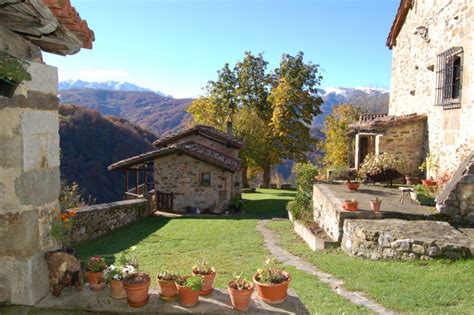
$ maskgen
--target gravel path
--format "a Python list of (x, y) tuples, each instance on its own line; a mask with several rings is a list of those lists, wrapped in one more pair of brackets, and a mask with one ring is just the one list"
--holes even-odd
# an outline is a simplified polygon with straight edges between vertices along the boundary
[(265, 227), (268, 221), (269, 220), (261, 220), (257, 225), (257, 230), (261, 233), (264, 238), (266, 247), (270, 250), (273, 256), (277, 257), (280, 261), (286, 265), (292, 266), (298, 269), (311, 274), (319, 278), (321, 282), (328, 284), (335, 293), (347, 299), (353, 303), (367, 307), (370, 310), (379, 314), (397, 314), (394, 312), (387, 309), (383, 306), (368, 298), (359, 292), (353, 292), (349, 291), (343, 287), (343, 281), (330, 274), (318, 270), (315, 266), (292, 254), (278, 245), (278, 235)]

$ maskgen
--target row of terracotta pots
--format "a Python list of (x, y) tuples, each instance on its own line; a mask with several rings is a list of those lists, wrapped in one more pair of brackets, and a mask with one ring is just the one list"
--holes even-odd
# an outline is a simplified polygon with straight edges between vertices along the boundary
[[(345, 200), (342, 206), (344, 210), (351, 211), (356, 211), (358, 210), (358, 206), (359, 204), (357, 200)], [(373, 210), (375, 212), (379, 212), (380, 210), (382, 200), (381, 202), (381, 200), (377, 198), (378, 199), (370, 200), (370, 204), (371, 210)]]
[[(265, 302), (271, 304), (281, 303), (286, 300), (288, 285), (291, 280), (291, 276), (287, 273), (283, 272), (286, 276), (287, 280), (281, 283), (275, 284), (262, 283), (258, 281), (259, 277), (257, 272), (253, 277), (253, 281), (247, 289), (243, 290), (237, 290), (232, 287), (233, 280), (228, 283), (227, 289), (234, 309), (241, 311), (245, 311), (248, 309), (255, 284), (259, 298)], [(200, 276), (202, 280), (201, 290), (194, 290), (190, 287), (184, 286), (179, 284), (173, 280), (168, 281), (157, 279), (159, 286), (160, 293), (160, 298), (165, 301), (176, 301), (178, 297), (182, 306), (187, 307), (192, 307), (197, 305), (199, 301), (199, 296), (212, 294), (216, 272), (206, 275)], [(120, 280), (110, 280), (111, 297), (117, 299), (122, 299), (127, 298), (128, 304), (132, 307), (142, 307), (148, 303), (149, 297), (150, 277), (144, 280), (136, 283), (124, 282)], [(96, 291), (105, 288), (105, 280), (102, 272), (86, 272), (86, 277), (91, 289)], [(193, 278), (199, 276), (193, 274)], [(190, 277), (182, 277), (186, 279)]]

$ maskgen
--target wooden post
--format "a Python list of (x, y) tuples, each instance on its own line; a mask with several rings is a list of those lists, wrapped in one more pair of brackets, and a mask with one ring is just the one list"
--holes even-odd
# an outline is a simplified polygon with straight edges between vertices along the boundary
[(139, 171), (137, 166), (135, 170), (136, 172), (136, 193), (138, 196), (139, 192)]
[(147, 164), (145, 163), (143, 167), (144, 173), (144, 190), (145, 188), (144, 192), (147, 193), (148, 193), (147, 177)]
[(125, 196), (127, 196), (126, 193), (126, 191), (127, 193), (129, 189), (128, 176), (128, 169), (125, 169), (124, 172), (124, 179), (125, 183), (124, 181), (125, 186), (124, 184), (125, 192)]

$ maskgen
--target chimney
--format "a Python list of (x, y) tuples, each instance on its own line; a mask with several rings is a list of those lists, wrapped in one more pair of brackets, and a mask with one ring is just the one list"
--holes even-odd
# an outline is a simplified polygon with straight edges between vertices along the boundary
[(230, 114), (227, 118), (227, 122), (226, 120), (227, 126), (227, 134), (229, 137), (233, 137), (233, 125), (232, 120)]

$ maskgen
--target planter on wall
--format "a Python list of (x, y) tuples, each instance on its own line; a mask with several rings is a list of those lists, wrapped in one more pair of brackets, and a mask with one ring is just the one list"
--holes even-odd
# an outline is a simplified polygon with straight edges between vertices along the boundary
[(15, 91), (19, 84), (14, 82), (7, 81), (2, 79), (0, 79), (0, 96), (2, 96), (10, 98), (14, 95)]
[(106, 285), (105, 279), (104, 278), (104, 274), (101, 270), (101, 272), (90, 272), (86, 271), (85, 274), (87, 281), (89, 284), (89, 286), (92, 291), (99, 291), (104, 289)]
[(358, 202), (356, 201), (345, 200), (343, 205), (343, 209), (349, 211), (357, 211), (358, 209)]
[(360, 182), (347, 182), (346, 185), (349, 190), (353, 191), (357, 191), (360, 186)]
[(121, 280), (110, 280), (110, 294), (112, 298), (117, 299), (123, 299), (127, 298), (127, 294), (123, 286), (123, 284)]

